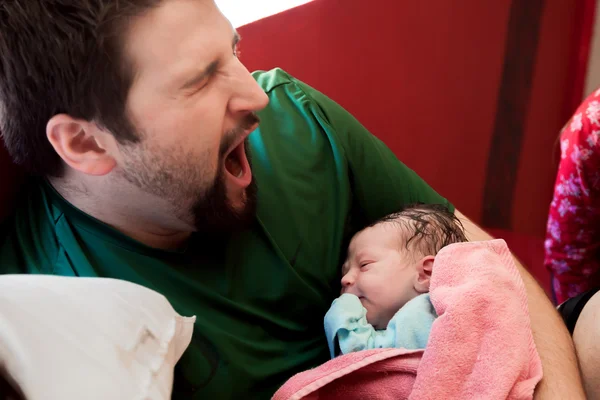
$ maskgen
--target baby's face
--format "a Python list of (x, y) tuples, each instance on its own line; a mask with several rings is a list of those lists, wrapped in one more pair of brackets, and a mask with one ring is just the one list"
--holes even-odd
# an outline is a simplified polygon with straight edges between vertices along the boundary
[(342, 269), (342, 293), (350, 293), (359, 297), (362, 304), (366, 309), (368, 322), (378, 329), (385, 329), (389, 321), (398, 310), (407, 302), (419, 294), (413, 287), (418, 276), (416, 263), (402, 244), (401, 231), (392, 225), (383, 223), (366, 229), (360, 232), (352, 239), (348, 251), (348, 255)]

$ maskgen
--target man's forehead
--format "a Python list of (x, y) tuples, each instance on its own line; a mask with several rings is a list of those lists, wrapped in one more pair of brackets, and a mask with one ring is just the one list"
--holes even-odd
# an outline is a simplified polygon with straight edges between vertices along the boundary
[(190, 0), (170, 0), (163, 2), (160, 6), (133, 20), (128, 32), (125, 42), (125, 49), (129, 59), (136, 69), (136, 77), (143, 75), (166, 77), (184, 74), (193, 69), (207, 67), (225, 43), (230, 43), (235, 33), (229, 23), (211, 0), (194, 1)]

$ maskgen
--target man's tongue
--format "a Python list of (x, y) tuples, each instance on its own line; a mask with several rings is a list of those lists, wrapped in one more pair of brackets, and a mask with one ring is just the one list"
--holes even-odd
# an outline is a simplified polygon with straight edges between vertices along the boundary
[(243, 171), (240, 162), (237, 152), (237, 149), (234, 149), (228, 156), (225, 161), (225, 167), (232, 175), (236, 177), (240, 177)]

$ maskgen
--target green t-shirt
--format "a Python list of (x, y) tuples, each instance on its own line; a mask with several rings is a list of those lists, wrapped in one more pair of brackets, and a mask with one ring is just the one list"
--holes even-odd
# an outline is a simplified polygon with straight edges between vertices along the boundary
[(449, 204), (395, 157), (393, 153), (341, 107), (322, 94), (279, 69), (253, 74), (270, 99), (270, 105), (259, 113), (262, 125), (249, 136), (253, 170), (258, 187), (258, 208), (256, 222), (248, 229), (224, 239), (192, 237), (185, 251), (177, 252), (153, 249), (131, 239), (73, 207), (45, 183), (32, 182), (28, 195), (19, 208), (0, 249), (0, 273), (37, 273), (76, 276), (119, 278), (141, 284), (164, 294), (179, 313), (186, 316), (197, 315), (192, 342), (177, 366), (173, 398), (213, 399), (269, 398), (291, 375), (328, 361), (329, 353), (323, 327), (324, 315), (340, 289), (340, 267), (350, 236), (365, 224), (396, 210), (404, 204), (417, 202)]

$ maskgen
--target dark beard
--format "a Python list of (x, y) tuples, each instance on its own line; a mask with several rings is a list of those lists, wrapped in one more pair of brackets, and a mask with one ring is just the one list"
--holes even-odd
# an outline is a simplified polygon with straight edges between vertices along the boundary
[[(254, 178), (245, 191), (245, 202), (243, 210), (237, 210), (232, 207), (227, 197), (225, 183), (225, 174), (223, 162), (219, 162), (219, 169), (214, 183), (192, 207), (192, 211), (194, 218), (194, 224), (199, 234), (220, 235), (234, 232), (248, 227), (255, 218), (257, 198), (257, 188)], [(249, 152), (248, 139), (244, 143), (246, 154), (251, 167), (251, 157)]]
[[(224, 162), (226, 154), (245, 132), (260, 121), (256, 113), (250, 113), (240, 122), (239, 126), (227, 133), (220, 143), (218, 168), (214, 180), (210, 186), (195, 190), (193, 185), (202, 183), (207, 184), (198, 163), (207, 162), (210, 157), (210, 151), (204, 154), (205, 159), (198, 160), (197, 156), (181, 152), (176, 154), (160, 151), (144, 145), (144, 141), (134, 146), (124, 146), (123, 150), (130, 160), (120, 171), (122, 178), (146, 192), (171, 201), (180, 217), (187, 222), (191, 222), (198, 233), (210, 235), (221, 234), (243, 229), (254, 219), (256, 211), (256, 185), (253, 179), (246, 189), (243, 208), (234, 207), (227, 198), (226, 177)], [(244, 145), (249, 164), (251, 164), (247, 137)], [(195, 199), (193, 203), (190, 208), (188, 199)]]

